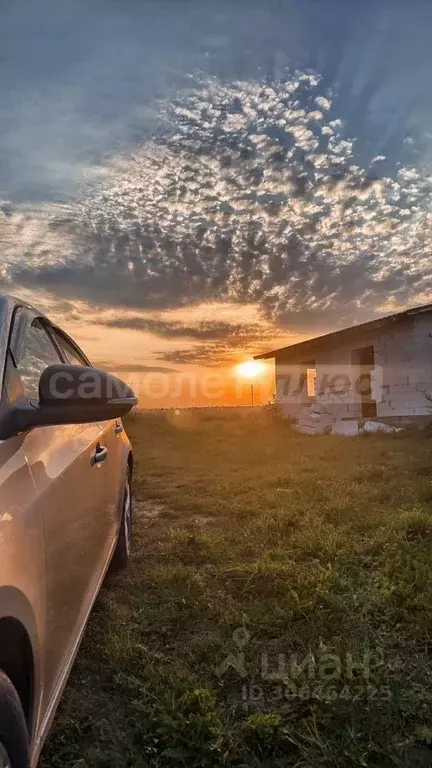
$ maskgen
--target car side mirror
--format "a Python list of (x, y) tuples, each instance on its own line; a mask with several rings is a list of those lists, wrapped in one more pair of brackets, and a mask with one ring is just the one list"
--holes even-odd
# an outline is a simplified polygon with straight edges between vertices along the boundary
[(50, 366), (42, 372), (39, 383), (39, 407), (44, 423), (81, 423), (118, 418), (127, 414), (137, 403), (137, 399), (132, 389), (124, 382), (104, 370), (83, 366), (59, 364)]
[(105, 371), (92, 367), (64, 364), (56, 364), (48, 367), (42, 372), (39, 383), (39, 402), (22, 398), (10, 407), (0, 421), (0, 439), (6, 439), (14, 434), (36, 426), (57, 425), (95, 422), (118, 418), (127, 414), (137, 403), (137, 397), (129, 385)]

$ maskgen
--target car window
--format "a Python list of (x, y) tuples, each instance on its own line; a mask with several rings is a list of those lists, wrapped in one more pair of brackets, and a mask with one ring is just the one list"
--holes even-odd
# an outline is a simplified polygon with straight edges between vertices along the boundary
[(44, 369), (51, 365), (61, 363), (60, 357), (44, 326), (40, 320), (34, 319), (27, 331), (20, 350), (20, 358), (17, 362), (17, 367), (23, 385), (24, 393), (28, 398), (38, 398), (38, 388), (40, 376)]
[(55, 329), (52, 329), (52, 331), (55, 336), (57, 342), (60, 346), (63, 352), (66, 359), (70, 364), (77, 365), (83, 365), (88, 366), (89, 364), (88, 360), (80, 350), (74, 345), (70, 343), (68, 339), (63, 336), (63, 334)]

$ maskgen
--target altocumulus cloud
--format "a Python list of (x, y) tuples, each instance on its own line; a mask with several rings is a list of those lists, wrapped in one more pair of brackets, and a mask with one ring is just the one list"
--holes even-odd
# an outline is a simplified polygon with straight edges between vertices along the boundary
[[(412, 167), (398, 165), (392, 174), (380, 176), (356, 163), (354, 137), (346, 137), (341, 120), (333, 114), (331, 93), (320, 91), (320, 76), (313, 72), (289, 71), (282, 80), (274, 83), (242, 81), (227, 84), (208, 77), (161, 107), (162, 132), (134, 153), (116, 157), (83, 199), (68, 207), (42, 208), (38, 214), (8, 210), (1, 221), (4, 246), (3, 281), (28, 287), (41, 286), (72, 300), (77, 298), (101, 304), (159, 310), (209, 300), (259, 303), (268, 319), (291, 328), (351, 320), (354, 308), (358, 318), (377, 310), (390, 295), (397, 305), (415, 301), (431, 287), (431, 178)], [(211, 334), (211, 329), (191, 329), (190, 336)], [(170, 327), (174, 336), (183, 334), (181, 327)]]

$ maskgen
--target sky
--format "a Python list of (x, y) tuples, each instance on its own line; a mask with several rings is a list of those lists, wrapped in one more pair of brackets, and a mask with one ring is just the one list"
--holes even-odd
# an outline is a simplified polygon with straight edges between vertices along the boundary
[[(252, 355), (432, 300), (431, 234), (432, 175), (431, 4), (425, 0), (362, 0), (117, 0), (5, 0), (0, 29), (0, 289), (23, 297), (40, 307), (77, 340), (95, 364), (100, 364), (135, 382), (143, 406), (249, 402), (250, 382), (239, 382), (233, 366)], [(257, 398), (267, 400), (273, 388), (271, 366), (255, 384)]]

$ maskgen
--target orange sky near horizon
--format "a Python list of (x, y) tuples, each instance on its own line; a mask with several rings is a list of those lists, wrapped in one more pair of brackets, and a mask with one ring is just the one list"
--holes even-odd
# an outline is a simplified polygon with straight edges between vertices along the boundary
[[(257, 306), (214, 302), (155, 313), (132, 312), (121, 308), (114, 310), (102, 307), (92, 307), (82, 302), (74, 302), (74, 311), (66, 314), (60, 310), (55, 300), (49, 294), (20, 291), (21, 297), (38, 306), (55, 322), (74, 338), (95, 365), (105, 368), (129, 383), (138, 395), (140, 408), (192, 407), (251, 405), (251, 385), (254, 390), (254, 404), (264, 404), (270, 400), (275, 390), (273, 360), (263, 363), (258, 376), (251, 378), (242, 376), (238, 369), (239, 364), (252, 359), (255, 354), (302, 340), (301, 335), (285, 335), (263, 317)], [(216, 323), (235, 323), (236, 328), (244, 326), (246, 336), (228, 335), (222, 344), (220, 340), (198, 341), (187, 334), (197, 328), (204, 329)], [(132, 327), (115, 327), (108, 324), (125, 321), (131, 324), (147, 319), (166, 324), (165, 336)], [(189, 351), (198, 359), (202, 349), (202, 362), (166, 362), (160, 357), (172, 354), (174, 360), (179, 350), (186, 355)], [(173, 326), (180, 337), (166, 337)]]

